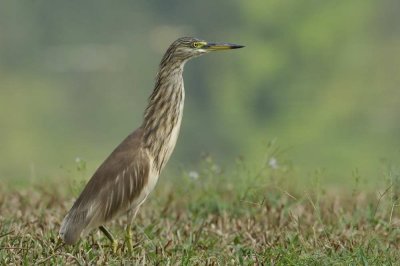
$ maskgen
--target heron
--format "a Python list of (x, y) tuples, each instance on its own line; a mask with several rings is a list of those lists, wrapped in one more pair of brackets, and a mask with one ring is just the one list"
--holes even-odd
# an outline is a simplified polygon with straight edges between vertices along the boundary
[(192, 37), (183, 37), (178, 39), (171, 44), (162, 58), (156, 78), (154, 89), (148, 100), (148, 104), (145, 110), (142, 124), (122, 141), (97, 169), (63, 220), (59, 232), (59, 237), (65, 244), (72, 245), (95, 228), (99, 228), (112, 243), (113, 249), (117, 249), (118, 244), (110, 232), (105, 226), (106, 223), (123, 214), (127, 214), (126, 237), (128, 250), (132, 251), (132, 236), (131, 225), (139, 209), (155, 186), (161, 173), (173, 151), (179, 134), (183, 111), (185, 94), (183, 76), (184, 65), (189, 59), (215, 51), (241, 48), (245, 46), (228, 43), (213, 43)]

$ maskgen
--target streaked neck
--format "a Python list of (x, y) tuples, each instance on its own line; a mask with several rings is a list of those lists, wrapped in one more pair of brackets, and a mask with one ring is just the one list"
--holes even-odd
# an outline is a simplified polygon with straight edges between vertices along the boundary
[(146, 148), (148, 149), (154, 159), (155, 166), (160, 172), (169, 158), (175, 145), (178, 132), (179, 134), (180, 123), (182, 116), (184, 97), (183, 77), (182, 76), (184, 63), (164, 65), (162, 61), (159, 73), (157, 74), (155, 87), (149, 99), (149, 103), (144, 114), (144, 121), (142, 126), (144, 130), (143, 140)]

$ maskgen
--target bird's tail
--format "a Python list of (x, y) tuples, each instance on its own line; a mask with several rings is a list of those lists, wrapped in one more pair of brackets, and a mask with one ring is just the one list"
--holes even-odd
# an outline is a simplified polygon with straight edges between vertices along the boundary
[(61, 238), (66, 244), (71, 245), (76, 243), (79, 239), (82, 233), (87, 226), (89, 222), (89, 220), (87, 216), (87, 211), (79, 211), (72, 209), (71, 209), (62, 222), (59, 234)]

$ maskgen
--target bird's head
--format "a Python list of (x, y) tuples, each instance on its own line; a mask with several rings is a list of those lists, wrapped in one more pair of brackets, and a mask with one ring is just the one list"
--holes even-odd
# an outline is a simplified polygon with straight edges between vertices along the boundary
[(173, 42), (168, 49), (164, 56), (163, 61), (177, 60), (178, 61), (185, 62), (190, 59), (207, 53), (213, 51), (218, 51), (222, 50), (235, 49), (244, 47), (245, 46), (235, 44), (227, 43), (213, 43), (202, 40), (192, 37), (182, 37)]

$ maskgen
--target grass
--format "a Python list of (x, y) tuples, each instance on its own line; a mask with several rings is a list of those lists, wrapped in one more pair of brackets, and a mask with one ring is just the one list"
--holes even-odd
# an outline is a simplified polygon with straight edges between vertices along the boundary
[(74, 246), (63, 246), (56, 249), (57, 234), (62, 218), (72, 204), (72, 195), (77, 195), (81, 186), (73, 186), (61, 181), (56, 185), (40, 184), (17, 190), (9, 190), (1, 185), (0, 192), (0, 265), (61, 264), (86, 264), (217, 265), (398, 265), (400, 260), (400, 217), (397, 188), (394, 183), (385, 183), (375, 190), (364, 191), (356, 184), (348, 190), (323, 189), (316, 181), (312, 186), (302, 188), (294, 183), (294, 175), (290, 168), (268, 163), (257, 171), (253, 171), (238, 159), (236, 170), (229, 173), (223, 171), (208, 157), (197, 171), (184, 172), (180, 176), (163, 178), (152, 195), (139, 212), (134, 228), (134, 251), (131, 256), (123, 243), (125, 216), (109, 224), (110, 229), (119, 240), (120, 247), (116, 254), (112, 252), (109, 241), (96, 230)]

